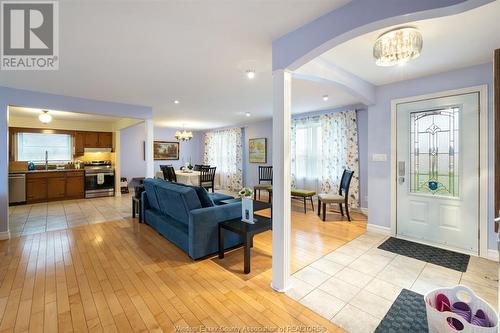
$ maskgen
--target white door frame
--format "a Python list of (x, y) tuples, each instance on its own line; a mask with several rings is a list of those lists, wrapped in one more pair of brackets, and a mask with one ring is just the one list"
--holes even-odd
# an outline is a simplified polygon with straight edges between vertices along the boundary
[[(488, 85), (481, 85), (461, 89), (451, 90), (405, 98), (397, 99), (391, 101), (391, 213), (390, 230), (392, 236), (396, 237), (405, 238), (396, 235), (397, 219), (397, 127), (396, 119), (397, 105), (399, 104), (451, 96), (468, 94), (478, 92), (479, 96), (479, 181), (479, 253), (467, 253), (483, 257), (488, 259), (488, 186), (489, 188), (488, 179)], [(430, 245), (438, 247), (446, 248), (448, 247), (442, 245), (429, 243)], [(448, 248), (455, 251), (465, 252), (465, 251), (453, 248)], [(416, 240), (421, 243), (426, 243), (421, 241)]]

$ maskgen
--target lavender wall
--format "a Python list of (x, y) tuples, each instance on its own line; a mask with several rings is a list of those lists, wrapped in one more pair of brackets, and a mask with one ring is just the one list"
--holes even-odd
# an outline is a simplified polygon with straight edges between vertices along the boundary
[[(390, 228), (391, 200), (390, 160), (391, 152), (391, 100), (443, 91), (487, 84), (488, 88), (489, 134), (489, 168), (488, 183), (493, 185), (493, 134), (492, 77), (493, 71), (490, 63), (412, 80), (405, 81), (378, 87), (376, 95), (377, 104), (369, 107), (368, 116), (368, 156), (369, 220), (371, 224)], [(490, 249), (496, 249), (496, 241), (492, 223), (490, 223), (488, 232), (489, 236), (488, 245)], [(488, 220), (493, 221), (493, 191), (491, 185), (488, 200)], [(372, 162), (371, 155), (380, 153), (387, 154), (388, 158), (387, 162)]]
[[(359, 163), (360, 201), (360, 205), (363, 209), (368, 207), (367, 197), (368, 193), (368, 113), (365, 106), (361, 105), (355, 105), (353, 106), (343, 107), (334, 109), (295, 115), (292, 117), (296, 118), (304, 116), (311, 116), (324, 113), (339, 112), (349, 109), (357, 109), (358, 131), (359, 155)], [(248, 139), (253, 138), (260, 138), (264, 137), (268, 139), (268, 148), (267, 165), (272, 165), (272, 119), (246, 125), (245, 128), (245, 136), (243, 153), (244, 155), (244, 172), (245, 186), (253, 187), (258, 181), (258, 166), (263, 164), (248, 163)]]
[[(135, 177), (145, 177), (145, 162), (143, 159), (143, 142), (145, 139), (145, 128), (143, 124), (138, 124), (122, 130), (120, 134), (122, 151), (121, 158), (121, 176), (126, 177), (129, 181)], [(202, 132), (193, 132), (193, 140), (180, 143), (180, 159), (170, 161), (154, 161), (155, 171), (160, 171), (159, 164), (172, 164), (177, 170), (185, 162), (191, 161), (193, 165), (202, 161)], [(174, 137), (176, 129), (168, 128), (154, 127), (154, 140), (169, 141), (176, 141)]]
[(8, 229), (8, 137), (7, 128), (8, 130), (8, 114), (7, 109), (9, 105), (21, 106), (35, 108), (71, 111), (130, 118), (147, 119), (152, 117), (152, 108), (149, 107), (94, 100), (75, 97), (58, 95), (4, 87), (0, 87), (0, 240), (6, 236)]

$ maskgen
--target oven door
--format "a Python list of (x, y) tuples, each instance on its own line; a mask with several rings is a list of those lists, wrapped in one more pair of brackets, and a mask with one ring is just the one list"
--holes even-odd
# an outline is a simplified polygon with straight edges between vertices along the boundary
[(105, 170), (107, 171), (90, 170), (85, 172), (85, 194), (86, 198), (98, 197), (103, 196), (113, 196), (115, 183), (114, 171)]

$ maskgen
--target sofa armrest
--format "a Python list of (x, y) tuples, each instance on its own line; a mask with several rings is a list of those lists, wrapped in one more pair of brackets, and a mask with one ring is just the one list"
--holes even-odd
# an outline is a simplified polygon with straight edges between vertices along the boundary
[(143, 222), (147, 222), (145, 220), (145, 210), (149, 208), (150, 208), (149, 201), (148, 202), (146, 191), (143, 191), (141, 194), (141, 207), (140, 214), (143, 216), (140, 216)]
[(197, 259), (211, 253), (216, 252), (218, 245), (218, 224), (221, 222), (231, 220), (237, 218), (241, 218), (241, 202), (223, 205), (192, 210), (190, 214), (188, 229), (189, 235), (189, 254), (192, 258)]

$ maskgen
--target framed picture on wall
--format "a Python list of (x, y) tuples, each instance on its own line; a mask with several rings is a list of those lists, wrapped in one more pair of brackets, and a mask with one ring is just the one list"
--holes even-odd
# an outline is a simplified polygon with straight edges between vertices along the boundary
[(263, 164), (267, 163), (267, 138), (255, 138), (253, 139), (249, 139), (249, 145), (248, 143), (249, 153), (249, 162), (252, 163), (258, 163)]
[(154, 160), (179, 160), (179, 142), (156, 141), (154, 141), (154, 146), (153, 150)]

